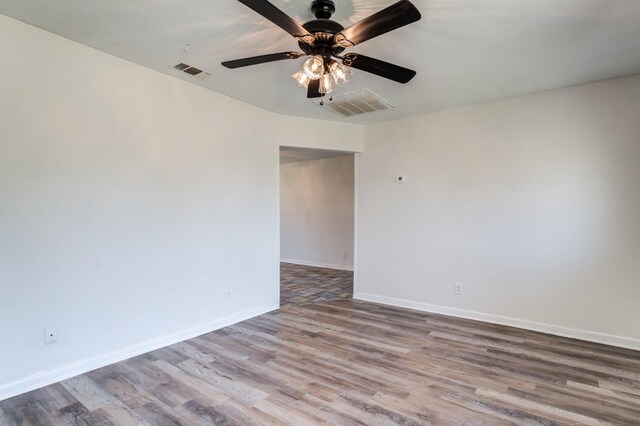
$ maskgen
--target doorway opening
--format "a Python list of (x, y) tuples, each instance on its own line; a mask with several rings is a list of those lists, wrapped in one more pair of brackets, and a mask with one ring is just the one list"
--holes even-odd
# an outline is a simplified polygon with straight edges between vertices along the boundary
[(280, 147), (280, 307), (341, 300), (350, 300), (353, 295), (354, 245), (355, 226), (354, 221), (355, 187), (354, 154), (349, 152)]

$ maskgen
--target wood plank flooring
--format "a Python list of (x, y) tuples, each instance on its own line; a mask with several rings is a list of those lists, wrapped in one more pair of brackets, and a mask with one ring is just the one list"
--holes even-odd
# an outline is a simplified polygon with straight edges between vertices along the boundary
[(349, 271), (300, 265), (281, 262), (280, 267), (281, 295), (280, 302), (281, 307), (299, 305), (309, 303), (319, 303), (338, 300), (347, 300), (352, 298), (353, 290), (353, 272)]
[(640, 353), (632, 351), (500, 326), (357, 301), (337, 301), (284, 308), (221, 330), (106, 367), (0, 403), (0, 425), (124, 425), (135, 424), (162, 425), (272, 425), (283, 424), (302, 425), (327, 424), (353, 425), (552, 424), (640, 424)]

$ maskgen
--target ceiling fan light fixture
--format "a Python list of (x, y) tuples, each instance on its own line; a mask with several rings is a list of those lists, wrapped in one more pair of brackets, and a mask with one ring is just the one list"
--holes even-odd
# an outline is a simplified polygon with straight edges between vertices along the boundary
[(306, 90), (307, 89), (310, 81), (311, 80), (305, 72), (304, 70), (300, 70), (291, 76), (298, 82), (299, 86), (303, 86)]
[(326, 73), (320, 78), (319, 93), (328, 94), (330, 94), (333, 90), (332, 77), (330, 73)]
[(332, 61), (329, 67), (329, 71), (336, 85), (339, 86), (347, 82), (352, 77), (352, 72), (349, 68), (344, 66), (336, 61)]
[[(302, 25), (267, 0), (237, 0), (281, 28), (296, 39), (303, 53), (294, 51), (275, 53), (222, 62), (223, 66), (232, 69), (285, 60), (293, 60), (308, 55), (300, 71), (291, 76), (301, 85), (307, 89), (307, 99), (321, 98), (349, 80), (352, 75), (351, 67), (369, 73), (406, 85), (416, 75), (416, 71), (356, 53), (348, 53), (343, 56), (339, 56), (344, 50), (420, 20), (421, 15), (418, 9), (408, 0), (401, 0), (345, 28), (341, 24), (330, 19), (335, 11), (335, 0), (313, 0), (311, 6), (316, 19)], [(341, 59), (337, 63), (333, 58)]]
[(305, 74), (310, 78), (308, 79), (316, 80), (320, 79), (323, 75), (325, 71), (323, 56), (317, 55), (306, 60), (303, 66), (303, 70)]

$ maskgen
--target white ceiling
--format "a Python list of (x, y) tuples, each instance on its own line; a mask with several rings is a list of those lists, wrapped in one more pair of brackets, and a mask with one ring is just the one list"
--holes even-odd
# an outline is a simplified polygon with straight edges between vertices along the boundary
[[(221, 67), (221, 61), (268, 53), (295, 50), (297, 46), (293, 38), (236, 0), (164, 0), (0, 0), (0, 12), (49, 31), (161, 72), (168, 73), (232, 97), (277, 113), (356, 123), (370, 123), (625, 75), (640, 73), (640, 0), (413, 0), (424, 17), (421, 21), (364, 43), (349, 50), (418, 70), (418, 76), (406, 86), (355, 70), (353, 80), (342, 88), (341, 93), (367, 87), (394, 105), (396, 109), (343, 118), (310, 102), (290, 76), (299, 68), (303, 60), (277, 62), (234, 70)], [(391, 0), (336, 0), (337, 11), (333, 18), (347, 26), (395, 2)], [(275, 4), (300, 22), (312, 19), (309, 0), (271, 0)], [(214, 77), (201, 81), (169, 69), (178, 62), (186, 62), (214, 72)]]

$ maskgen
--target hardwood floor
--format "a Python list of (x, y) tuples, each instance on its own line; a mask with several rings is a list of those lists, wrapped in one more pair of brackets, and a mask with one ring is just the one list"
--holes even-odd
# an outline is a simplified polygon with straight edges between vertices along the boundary
[(282, 262), (280, 266), (281, 294), (281, 307), (299, 305), (307, 303), (319, 303), (338, 300), (347, 300), (352, 298), (353, 290), (353, 272), (326, 268), (314, 267), (300, 265)]
[(49, 424), (149, 424), (153, 425), (248, 424), (364, 424), (368, 425), (467, 424), (640, 424), (640, 353), (632, 351), (500, 326), (357, 301), (337, 301), (284, 308), (200, 337), (121, 362), (0, 403), (0, 425)]

